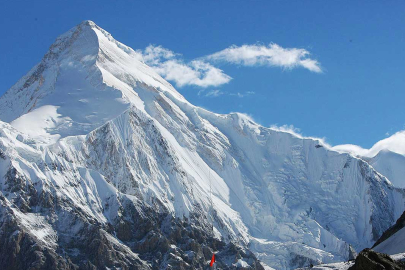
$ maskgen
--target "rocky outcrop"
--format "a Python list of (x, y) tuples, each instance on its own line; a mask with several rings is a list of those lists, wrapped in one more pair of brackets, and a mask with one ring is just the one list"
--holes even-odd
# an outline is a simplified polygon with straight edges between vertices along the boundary
[(394, 261), (391, 257), (386, 254), (376, 252), (371, 249), (364, 249), (357, 257), (353, 266), (348, 269), (351, 270), (386, 270), (384, 269), (391, 270), (401, 270), (405, 269), (405, 264), (403, 263)]

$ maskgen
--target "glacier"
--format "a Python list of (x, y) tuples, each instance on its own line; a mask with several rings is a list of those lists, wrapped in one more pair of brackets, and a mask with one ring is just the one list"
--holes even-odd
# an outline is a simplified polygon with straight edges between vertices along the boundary
[[(175, 260), (181, 269), (200, 269), (205, 255), (201, 257), (198, 265), (191, 266), (190, 252), (198, 252), (179, 247), (182, 240), (171, 233), (165, 234), (165, 226), (188, 232), (188, 242), (204, 243), (200, 250), (218, 251), (225, 259), (222, 267), (255, 267), (259, 269), (293, 269), (311, 264), (332, 263), (347, 260), (366, 247), (370, 247), (401, 215), (405, 207), (405, 190), (394, 185), (366, 159), (333, 149), (321, 140), (261, 126), (241, 113), (217, 114), (191, 104), (170, 84), (144, 63), (141, 54), (116, 40), (93, 22), (85, 21), (58, 38), (41, 61), (0, 98), (0, 239), (5, 236), (10, 244), (10, 239), (28, 237), (44, 250), (57, 259), (55, 268), (81, 264), (93, 239), (99, 239), (109, 256), (101, 261), (106, 265), (131, 269), (169, 269)], [(165, 251), (149, 250), (149, 244), (166, 240)], [(240, 254), (236, 261), (228, 256), (236, 248)], [(194, 229), (206, 237), (199, 241)]]

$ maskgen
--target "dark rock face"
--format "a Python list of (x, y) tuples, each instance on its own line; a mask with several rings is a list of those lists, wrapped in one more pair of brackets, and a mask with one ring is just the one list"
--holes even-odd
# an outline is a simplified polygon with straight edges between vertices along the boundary
[(68, 270), (77, 268), (71, 263), (71, 261), (62, 257), (55, 251), (43, 245), (39, 245), (35, 239), (23, 229), (19, 225), (17, 221), (10, 212), (6, 211), (4, 202), (5, 198), (0, 193), (0, 208), (3, 208), (0, 212), (0, 268), (5, 270), (24, 269), (64, 269)]
[(370, 249), (363, 249), (357, 257), (353, 266), (348, 270), (401, 270), (405, 269), (405, 264), (401, 263), (402, 262), (397, 262), (390, 258), (388, 255), (376, 252)]
[[(24, 179), (10, 167), (6, 179), (6, 185), (2, 191), (15, 195), (12, 201), (0, 191), (0, 269), (10, 270), (19, 269), (61, 269), (65, 270), (126, 269), (154, 270), (167, 269), (207, 269), (212, 253), (216, 252), (216, 269), (264, 269), (253, 253), (246, 248), (232, 243), (227, 243), (212, 237), (210, 225), (206, 223), (204, 213), (193, 213), (187, 218), (179, 219), (166, 212), (159, 212), (140, 201), (133, 201), (124, 196), (116, 198), (120, 205), (118, 217), (106, 224), (88, 216), (84, 211), (74, 205), (68, 200), (62, 199), (53, 193), (52, 189), (37, 191), (33, 183)], [(49, 244), (34, 232), (22, 221), (16, 212), (32, 215), (38, 215), (48, 223), (57, 236), (55, 242)], [(242, 260), (250, 266), (236, 266), (239, 260)]]
[(395, 224), (383, 233), (382, 235), (376, 242), (373, 246), (373, 248), (380, 244), (381, 243), (386, 240), (391, 236), (400, 230), (404, 227), (405, 227), (405, 211), (401, 216), (396, 222), (396, 224)]

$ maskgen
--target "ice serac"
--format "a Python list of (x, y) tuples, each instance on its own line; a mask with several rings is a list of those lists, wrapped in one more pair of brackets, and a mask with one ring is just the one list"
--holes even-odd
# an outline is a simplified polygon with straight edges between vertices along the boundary
[[(40, 63), (0, 98), (0, 115), (1, 123), (0, 144), (1, 199), (6, 210), (0, 217), (17, 221), (0, 231), (9, 243), (10, 227), (26, 231), (30, 241), (41, 243), (41, 239), (56, 239), (43, 249), (55, 263), (80, 264), (86, 255), (94, 266), (96, 258), (102, 258), (110, 266), (117, 262), (117, 267), (133, 267), (159, 269), (186, 269), (202, 267), (216, 249), (218, 264), (224, 269), (250, 266), (259, 269), (270, 266), (276, 269), (291, 269), (311, 264), (336, 262), (348, 259), (354, 252), (370, 246), (391, 226), (404, 210), (405, 195), (403, 190), (392, 186), (388, 180), (362, 159), (331, 150), (320, 141), (260, 126), (244, 115), (236, 113), (224, 115), (216, 114), (190, 104), (167, 82), (142, 62), (142, 55), (112, 38), (110, 34), (90, 21), (86, 21), (59, 37)], [(85, 244), (74, 246), (74, 241), (91, 242), (90, 236), (97, 237), (108, 255), (91, 253)], [(29, 219), (39, 226), (24, 226)], [(256, 258), (264, 262), (262, 267)]]

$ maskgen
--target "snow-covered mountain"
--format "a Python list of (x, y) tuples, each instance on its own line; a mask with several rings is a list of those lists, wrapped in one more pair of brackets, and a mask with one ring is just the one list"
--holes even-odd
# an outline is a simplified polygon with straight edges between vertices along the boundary
[(365, 160), (374, 168), (380, 173), (387, 177), (390, 181), (395, 187), (405, 188), (405, 156), (388, 150), (382, 150), (375, 156), (371, 158), (362, 158)]
[(225, 115), (216, 114), (192, 105), (167, 82), (143, 62), (140, 54), (116, 40), (107, 32), (90, 21), (85, 21), (57, 39), (41, 62), (0, 98), (0, 239), (0, 260), (17, 265), (22, 255), (28, 264), (65, 269), (101, 267), (132, 269), (203, 269), (213, 252), (217, 250), (218, 266), (224, 269), (250, 267), (258, 269), (291, 269), (311, 264), (336, 262), (349, 259), (354, 252), (370, 246), (397, 220), (404, 210), (405, 194), (403, 189), (395, 187), (363, 159), (333, 150), (319, 140), (307, 138), (258, 125), (245, 115), (236, 113)]
[(369, 149), (364, 149), (355, 145), (342, 145), (334, 146), (333, 149), (342, 152), (350, 153), (367, 161), (375, 169), (380, 173), (387, 177), (395, 187), (405, 188), (405, 131), (400, 131), (376, 143)]

